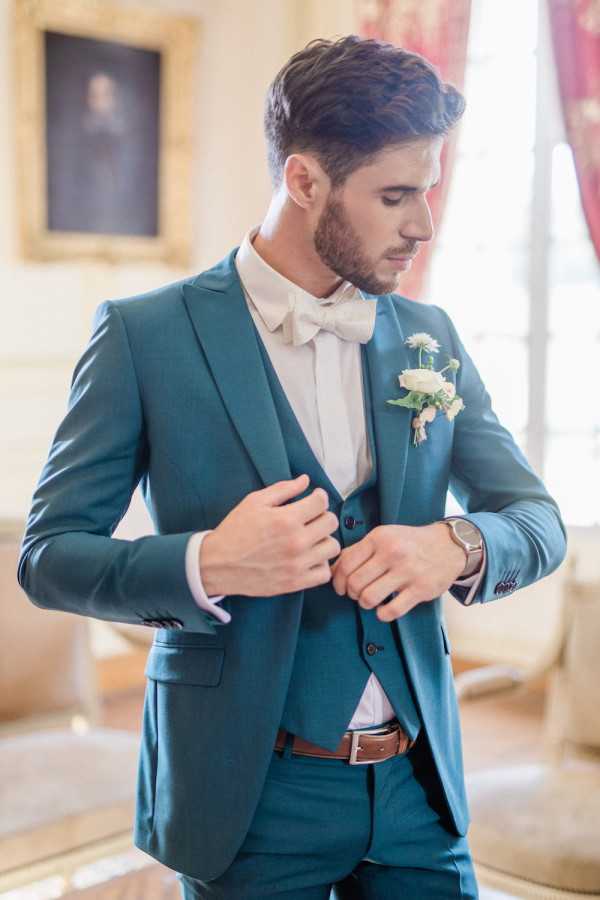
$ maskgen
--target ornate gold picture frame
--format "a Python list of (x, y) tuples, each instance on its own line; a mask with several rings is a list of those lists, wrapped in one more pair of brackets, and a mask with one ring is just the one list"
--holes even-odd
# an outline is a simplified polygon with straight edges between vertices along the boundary
[(84, 258), (114, 262), (134, 260), (160, 261), (179, 266), (189, 265), (191, 244), (191, 176), (193, 153), (193, 92), (198, 23), (192, 18), (159, 14), (140, 8), (117, 7), (101, 0), (13, 0), (15, 47), (18, 187), (23, 257), (30, 259), (47, 260)]

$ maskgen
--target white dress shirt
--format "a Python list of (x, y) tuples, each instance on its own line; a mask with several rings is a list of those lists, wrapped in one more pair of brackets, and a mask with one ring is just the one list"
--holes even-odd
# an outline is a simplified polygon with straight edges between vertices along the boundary
[[(290, 307), (290, 296), (303, 290), (268, 265), (254, 248), (252, 242), (260, 226), (256, 226), (246, 234), (235, 258), (235, 262), (249, 310), (288, 400), (310, 446), (329, 478), (344, 499), (369, 477), (372, 465), (365, 418), (360, 343), (341, 339), (336, 335), (321, 328), (311, 340), (297, 346), (284, 342), (280, 326)], [(396, 714), (375, 674), (371, 674), (347, 729), (355, 729), (376, 725), (394, 718)], [(188, 542), (185, 564), (188, 583), (197, 603), (225, 624), (231, 621), (231, 614), (216, 605), (225, 595), (207, 596), (202, 584), (199, 562), (200, 546), (207, 531), (195, 533)], [(348, 294), (363, 297), (355, 286), (346, 280), (328, 298), (314, 298), (321, 304), (332, 304)], [(457, 585), (471, 587), (466, 602), (473, 596), (483, 575), (484, 561), (478, 573), (456, 581)]]

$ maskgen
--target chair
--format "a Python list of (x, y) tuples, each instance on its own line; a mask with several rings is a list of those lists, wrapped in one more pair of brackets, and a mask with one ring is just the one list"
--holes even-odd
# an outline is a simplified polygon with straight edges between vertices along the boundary
[(472, 773), (465, 778), (472, 820), (468, 837), (478, 879), (482, 885), (523, 898), (543, 898), (547, 900), (600, 897), (600, 580), (579, 583), (575, 576), (575, 560), (571, 560), (563, 580), (563, 603), (555, 641), (529, 673), (514, 666), (494, 666), (466, 671), (456, 676), (457, 693), (462, 703), (491, 691), (526, 690), (531, 683), (545, 676), (547, 680), (545, 703), (542, 761), (531, 764), (508, 764)]
[(89, 622), (85, 617), (36, 608), (17, 584), (16, 569), (24, 523), (16, 521), (0, 521), (0, 628), (4, 638), (0, 660), (0, 874), (0, 893), (51, 876), (61, 876), (64, 889), (70, 886), (72, 873), (81, 865), (131, 848), (138, 753), (138, 734), (100, 727), (98, 694), (89, 636)]

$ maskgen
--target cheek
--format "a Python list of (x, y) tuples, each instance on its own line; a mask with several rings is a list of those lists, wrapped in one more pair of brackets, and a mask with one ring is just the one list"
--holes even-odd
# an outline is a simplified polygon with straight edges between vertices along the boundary
[(360, 229), (356, 231), (359, 234), (364, 253), (372, 260), (378, 260), (393, 243), (393, 230), (390, 226), (389, 216), (382, 212), (369, 210), (362, 215), (360, 222)]
[(389, 209), (385, 209), (380, 203), (366, 210), (365, 219), (365, 232), (372, 241), (385, 237), (390, 231), (394, 218)]
[(403, 213), (397, 208), (380, 206), (377, 210), (373, 211), (370, 217), (368, 234), (371, 245), (378, 256), (385, 254), (392, 248), (398, 247), (399, 241), (398, 235), (402, 229)]
[(361, 200), (347, 206), (347, 215), (351, 223), (355, 235), (359, 242), (363, 256), (373, 264), (377, 264), (386, 251), (397, 244), (397, 228), (398, 212), (386, 208), (379, 202), (372, 202)]

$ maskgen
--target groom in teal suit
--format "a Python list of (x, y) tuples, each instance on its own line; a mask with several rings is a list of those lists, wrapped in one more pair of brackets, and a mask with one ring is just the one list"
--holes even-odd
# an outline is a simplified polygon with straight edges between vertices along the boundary
[[(550, 574), (565, 556), (566, 533), (556, 504), (492, 409), (490, 397), (451, 320), (442, 308), (394, 294), (399, 274), (433, 233), (426, 193), (439, 180), (442, 140), (462, 115), (465, 100), (423, 58), (384, 43), (352, 37), (313, 42), (290, 59), (270, 85), (264, 118), (274, 194), (264, 220), (213, 268), (142, 295), (100, 303), (91, 337), (74, 371), (67, 413), (58, 428), (32, 500), (17, 576), (34, 605), (157, 629), (147, 663), (134, 844), (178, 873), (183, 898), (326, 900), (332, 889), (338, 897), (427, 900), (478, 897), (469, 845), (459, 720), (441, 598), (447, 589), (464, 605), (493, 601)], [(111, 537), (139, 483), (157, 533), (128, 542)], [(465, 514), (444, 518), (447, 490), (458, 500)]]

